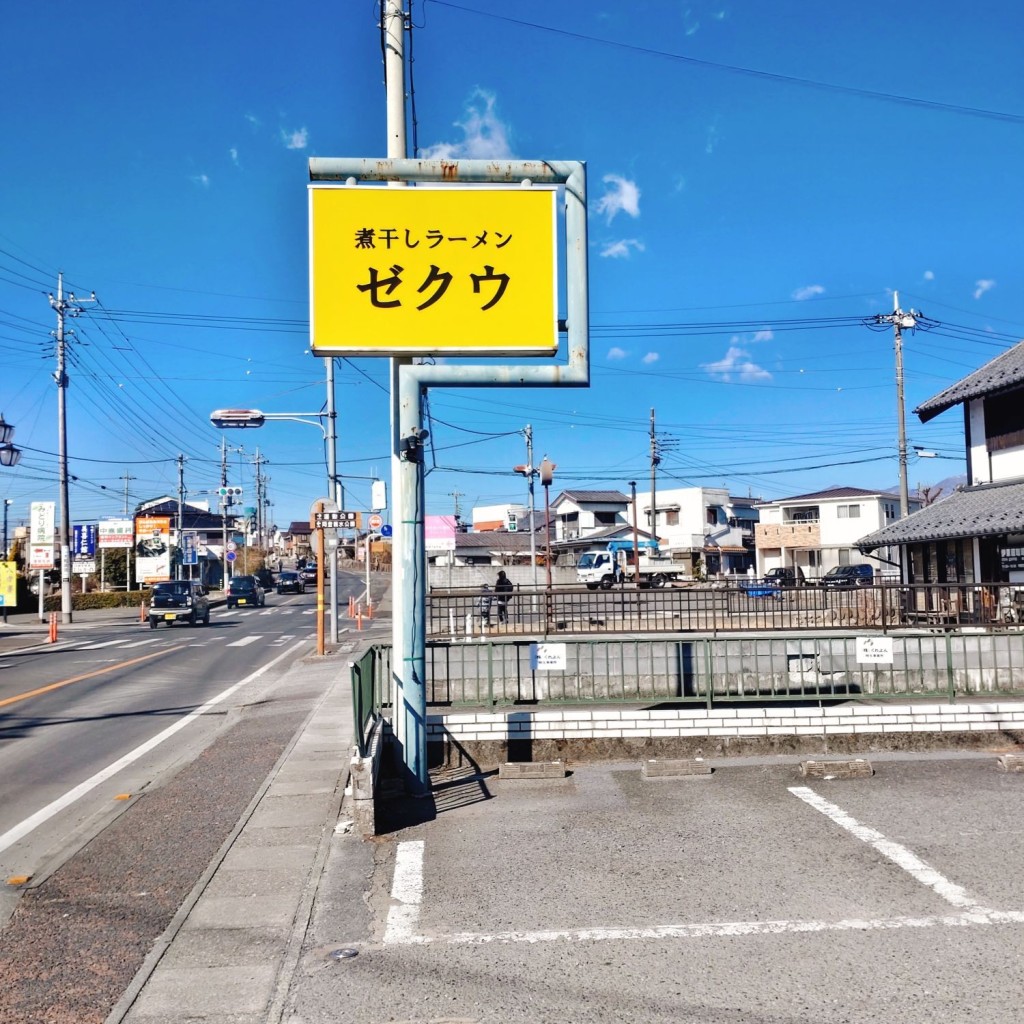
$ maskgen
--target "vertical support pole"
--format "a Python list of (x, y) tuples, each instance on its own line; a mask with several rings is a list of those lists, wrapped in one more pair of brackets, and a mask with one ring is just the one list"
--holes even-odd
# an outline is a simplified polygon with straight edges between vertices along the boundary
[[(322, 657), (325, 653), (325, 633), (324, 614), (325, 610), (324, 591), (324, 529), (314, 527), (316, 535), (317, 587), (316, 621), (317, 629), (317, 641), (316, 654)], [(315, 513), (324, 511), (323, 501), (317, 501), (314, 506)]]
[[(337, 473), (337, 444), (335, 394), (335, 362), (333, 357), (327, 357), (325, 361), (327, 388), (327, 410), (328, 426), (326, 434), (327, 456), (329, 479), (329, 497), (335, 501), (339, 510), (344, 510), (344, 496)], [(331, 590), (330, 605), (330, 634), (332, 643), (338, 643), (338, 608), (337, 547), (330, 549), (330, 563), (328, 576)]]
[(55, 376), (58, 392), (58, 422), (60, 514), (59, 537), (61, 564), (61, 604), (62, 622), (68, 623), (72, 622), (70, 528), (66, 409), (66, 390), (67, 386), (65, 328), (65, 307), (63, 299), (62, 274), (59, 273), (57, 298), (55, 306), (57, 313), (57, 368)]

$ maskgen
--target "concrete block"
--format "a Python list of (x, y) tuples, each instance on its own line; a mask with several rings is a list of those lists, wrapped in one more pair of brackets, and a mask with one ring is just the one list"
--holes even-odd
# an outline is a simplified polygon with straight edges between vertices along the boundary
[(651, 759), (644, 762), (641, 767), (641, 778), (646, 779), (708, 776), (712, 774), (712, 767), (700, 757), (693, 759)]
[(1014, 754), (1008, 754), (997, 757), (997, 765), (1000, 770), (1006, 772), (1024, 772), (1024, 755)]
[(807, 761), (801, 762), (801, 774), (806, 777), (830, 779), (869, 777), (873, 775), (873, 769), (870, 763), (862, 758), (852, 760), (820, 761)]
[(567, 770), (564, 762), (558, 760), (549, 762), (507, 762), (499, 765), (499, 779), (509, 780), (566, 778)]

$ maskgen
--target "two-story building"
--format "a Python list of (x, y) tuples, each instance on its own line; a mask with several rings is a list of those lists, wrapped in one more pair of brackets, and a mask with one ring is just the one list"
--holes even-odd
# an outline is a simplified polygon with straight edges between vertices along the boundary
[[(896, 521), (900, 511), (898, 495), (852, 487), (839, 487), (758, 504), (760, 520), (755, 529), (758, 576), (774, 568), (800, 569), (807, 578), (819, 577), (835, 566), (859, 563), (865, 560), (859, 541), (866, 535)], [(895, 545), (881, 545), (872, 559), (877, 575), (898, 577), (897, 549)], [(921, 503), (917, 498), (910, 501), (911, 510), (919, 508)]]
[(917, 407), (914, 411), (924, 423), (959, 404), (963, 409), (968, 484), (939, 501), (860, 539), (860, 550), (873, 553), (888, 545), (899, 548), (904, 583), (1024, 583), (1024, 342), (1020, 343)]
[[(641, 528), (657, 536), (661, 551), (682, 564), (683, 571), (696, 576), (700, 567), (707, 575), (744, 574), (754, 561), (754, 529), (758, 518), (757, 499), (731, 496), (727, 489), (709, 487), (666, 488), (656, 492), (657, 508), (652, 515), (651, 492), (636, 493), (636, 516)], [(634, 520), (631, 505), (628, 519)]]

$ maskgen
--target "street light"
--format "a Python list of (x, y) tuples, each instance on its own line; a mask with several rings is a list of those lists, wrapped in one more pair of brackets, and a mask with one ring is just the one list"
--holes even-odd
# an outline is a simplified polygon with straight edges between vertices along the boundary
[(0, 465), (11, 468), (19, 463), (22, 452), (11, 443), (15, 430), (14, 426), (5, 421), (2, 414), (0, 414)]
[[(210, 414), (211, 425), (219, 429), (247, 429), (260, 428), (268, 421), (294, 421), (318, 427), (329, 445), (328, 461), (329, 497), (336, 502), (339, 508), (343, 508), (343, 490), (336, 469), (332, 435), (319, 420), (320, 413), (313, 412), (265, 413), (257, 409), (217, 409)], [(331, 591), (331, 642), (338, 643), (337, 557), (335, 550), (329, 561), (329, 576)]]

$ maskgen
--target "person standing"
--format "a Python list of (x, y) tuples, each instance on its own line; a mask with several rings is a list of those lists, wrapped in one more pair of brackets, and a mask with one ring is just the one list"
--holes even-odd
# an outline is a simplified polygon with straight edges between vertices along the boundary
[(508, 618), (507, 606), (511, 595), (514, 591), (514, 586), (503, 570), (499, 571), (495, 587), (497, 606), (498, 622), (507, 624)]

